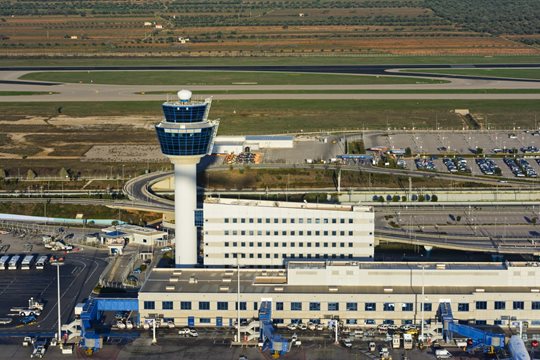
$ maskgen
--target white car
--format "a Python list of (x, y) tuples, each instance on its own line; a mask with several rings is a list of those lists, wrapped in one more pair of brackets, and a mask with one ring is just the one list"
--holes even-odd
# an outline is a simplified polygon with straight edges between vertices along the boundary
[(160, 250), (162, 253), (174, 250), (171, 248), (173, 247), (168, 246), (166, 247), (161, 248), (161, 250)]
[(133, 329), (133, 324), (130, 320), (126, 320), (126, 327), (128, 330)]
[(287, 329), (291, 330), (292, 331), (296, 330), (298, 327), (299, 326), (295, 323), (291, 323), (287, 325)]
[(352, 343), (350, 339), (346, 338), (344, 339), (341, 340), (341, 341), (344, 347), (349, 348), (353, 347), (352, 346)]
[(306, 324), (302, 323), (298, 324), (298, 329), (301, 330), (307, 330), (308, 326)]
[(316, 326), (316, 330), (319, 331), (325, 330), (324, 329), (324, 325), (322, 324), (317, 324)]
[(310, 330), (316, 330), (316, 326), (317, 324), (310, 322), (308, 322), (307, 327)]
[(180, 330), (179, 329), (178, 334), (181, 335), (194, 337), (198, 337), (198, 333), (195, 329), (185, 328)]
[(167, 323), (167, 327), (171, 329), (175, 328), (175, 324), (174, 321), (168, 321)]

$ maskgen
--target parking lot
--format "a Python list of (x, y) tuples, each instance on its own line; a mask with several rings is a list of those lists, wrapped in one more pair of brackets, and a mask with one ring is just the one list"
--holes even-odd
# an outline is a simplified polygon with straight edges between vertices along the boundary
[[(0, 270), (0, 318), (13, 318), (13, 323), (6, 325), (0, 325), (0, 332), (23, 332), (31, 330), (53, 330), (57, 321), (56, 304), (57, 304), (56, 267), (48, 264), (41, 270), (36, 268), (35, 263), (27, 270), (22, 270), (20, 264), (16, 270)], [(64, 254), (54, 253), (47, 249), (36, 239), (22, 238), (13, 234), (2, 234), (0, 237), (1, 245), (9, 245), (8, 251), (0, 255), (19, 255), (23, 257), (27, 255), (35, 255), (35, 259), (42, 255), (57, 255), (65, 256), (65, 262), (60, 268), (62, 318), (63, 324), (73, 317), (73, 309), (76, 304), (88, 296), (96, 284), (107, 263), (106, 258), (106, 252), (88, 248), (76, 253)], [(16, 315), (10, 310), (14, 307), (27, 307), (30, 296), (46, 305), (34, 324), (20, 326), (21, 317)], [(25, 252), (29, 247), (23, 244), (31, 244), (31, 250)]]

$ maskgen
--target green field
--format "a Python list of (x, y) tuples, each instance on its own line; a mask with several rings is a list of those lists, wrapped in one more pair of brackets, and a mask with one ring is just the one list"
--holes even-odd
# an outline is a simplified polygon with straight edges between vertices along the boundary
[(456, 75), (467, 75), (474, 76), (493, 77), (510, 78), (533, 79), (540, 79), (540, 68), (532, 69), (499, 69), (495, 68), (493, 69), (435, 69), (413, 70), (407, 70), (407, 72), (426, 73), (433, 74)]
[(46, 95), (55, 94), (52, 92), (30, 91), (0, 91), (0, 96), (16, 96), (35, 95)]
[[(197, 90), (195, 94), (208, 94), (212, 95), (221, 94), (535, 94), (540, 93), (540, 89), (416, 89), (410, 89), (408, 90), (214, 90)], [(176, 95), (175, 92), (165, 90), (163, 91), (139, 92), (140, 95), (154, 95), (163, 94)]]
[(35, 66), (37, 62), (42, 66), (140, 66), (144, 65), (167, 66), (205, 66), (220, 65), (224, 66), (255, 65), (367, 65), (372, 64), (376, 65), (395, 64), (483, 64), (536, 63), (540, 62), (540, 56), (396, 56), (388, 55), (376, 56), (321, 56), (271, 57), (182, 57), (178, 58), (156, 57), (141, 57), (135, 58), (121, 57), (101, 58), (97, 57), (85, 58), (57, 58), (53, 57), (37, 58), (26, 57), (22, 58), (0, 58), (0, 66)]
[[(509, 129), (513, 127), (532, 128), (535, 116), (540, 113), (540, 102), (535, 100), (334, 100), (330, 101), (310, 100), (213, 100), (210, 118), (221, 118), (219, 134), (256, 134), (319, 131), (334, 131), (348, 129), (371, 129), (400, 128), (434, 129), (438, 121), (439, 127), (450, 129), (462, 129), (461, 119), (453, 113), (454, 109), (469, 109), (473, 113), (488, 117), (491, 128)], [(61, 108), (61, 114), (69, 116), (136, 116), (140, 115), (155, 116), (157, 123), (162, 116), (160, 106), (161, 102), (142, 101), (140, 102), (76, 102), (30, 103), (24, 102), (0, 103), (0, 112), (4, 117), (13, 116), (54, 116), (59, 114)]]
[(331, 84), (335, 85), (388, 84), (444, 83), (445, 81), (425, 79), (384, 76), (370, 76), (323, 74), (290, 73), (276, 72), (233, 72), (211, 71), (138, 71), (134, 72), (126, 71), (88, 71), (86, 72), (36, 72), (23, 75), (21, 79), (28, 80), (49, 81), (71, 83), (90, 83), (136, 85), (232, 85), (236, 84), (243, 85), (310, 85)]

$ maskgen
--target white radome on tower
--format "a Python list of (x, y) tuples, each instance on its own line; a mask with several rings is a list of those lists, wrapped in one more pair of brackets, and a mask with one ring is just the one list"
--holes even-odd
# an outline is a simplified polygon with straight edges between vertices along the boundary
[(182, 101), (186, 102), (190, 100), (192, 95), (192, 92), (184, 89), (177, 92), (177, 95), (180, 101)]

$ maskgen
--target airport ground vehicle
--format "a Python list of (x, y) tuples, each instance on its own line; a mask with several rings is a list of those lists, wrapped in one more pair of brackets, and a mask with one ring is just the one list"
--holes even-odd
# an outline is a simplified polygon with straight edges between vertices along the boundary
[(452, 355), (448, 350), (444, 349), (436, 349), (435, 351), (435, 355), (437, 359), (448, 359), (452, 357)]
[(10, 256), (5, 255), (1, 257), (0, 258), (0, 270), (5, 270), (9, 260)]
[(16, 255), (14, 255), (10, 260), (8, 264), (8, 269), (11, 270), (15, 270), (18, 268), (20, 261), (20, 256)]
[(411, 334), (406, 333), (404, 334), (403, 335), (403, 346), (405, 350), (409, 350), (413, 348), (413, 338)]
[(392, 337), (392, 348), (395, 349), (399, 349), (401, 344), (401, 338), (400, 334), (394, 334)]
[(21, 269), (24, 270), (29, 270), (31, 266), (34, 259), (34, 256), (32, 255), (26, 255), (23, 259), (21, 265)]
[(47, 264), (48, 256), (44, 255), (43, 256), (39, 256), (35, 264), (36, 269), (42, 270), (43, 269), (44, 269), (46, 262)]

